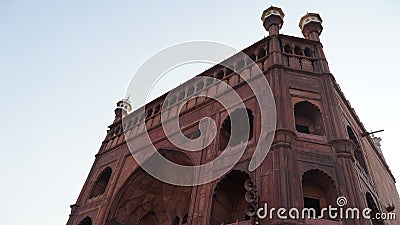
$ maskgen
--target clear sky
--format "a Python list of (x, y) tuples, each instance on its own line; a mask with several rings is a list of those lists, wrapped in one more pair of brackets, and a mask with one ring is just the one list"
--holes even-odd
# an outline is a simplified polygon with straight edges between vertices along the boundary
[[(321, 37), (331, 70), (349, 100), (368, 130), (386, 129), (378, 135), (383, 138), (382, 147), (388, 163), (395, 177), (400, 181), (400, 171), (398, 137), (400, 107), (398, 103), (400, 35), (400, 2), (395, 0), (347, 1), (295, 1), (291, 0), (213, 1), (100, 1), (18, 0), (12, 1), (0, 0), (0, 92), (1, 96), (0, 123), (3, 127), (0, 131), (0, 167), (1, 175), (0, 212), (1, 224), (53, 225), (66, 223), (70, 212), (69, 206), (75, 202), (87, 176), (107, 129), (113, 120), (115, 103), (123, 97), (130, 80), (135, 71), (147, 58), (170, 45), (193, 40), (210, 40), (230, 45), (238, 49), (243, 49), (267, 35), (260, 21), (261, 12), (271, 5), (281, 6), (286, 15), (282, 33), (298, 36), (302, 36), (298, 26), (299, 18), (308, 12), (319, 12), (324, 21), (324, 30)], [(201, 71), (195, 71), (185, 77), (170, 76), (165, 90), (159, 89), (161, 93)]]

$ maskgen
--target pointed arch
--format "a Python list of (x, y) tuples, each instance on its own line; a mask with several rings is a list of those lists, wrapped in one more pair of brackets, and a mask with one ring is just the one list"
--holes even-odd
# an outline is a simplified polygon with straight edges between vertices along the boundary
[(311, 49), (308, 47), (307, 46), (304, 50), (304, 55), (307, 57), (312, 57)]
[(313, 169), (306, 172), (302, 175), (303, 204), (304, 208), (313, 208), (316, 212), (316, 216), (321, 215), (321, 209), (326, 208), (330, 205), (335, 205), (337, 196), (336, 187), (334, 180), (326, 173), (318, 169)]
[(299, 46), (295, 46), (294, 51), (295, 54), (298, 55), (303, 55), (303, 53), (300, 47)]
[[(248, 108), (244, 109), (242, 108), (238, 108), (231, 113), (223, 122), (220, 129), (219, 142), (219, 150), (224, 150), (229, 144), (229, 147), (235, 146), (243, 142), (249, 141), (253, 138), (254, 122), (254, 118), (253, 111)], [(244, 134), (247, 129), (248, 129), (248, 137), (245, 137)], [(232, 122), (234, 122), (234, 129), (231, 129)], [(247, 123), (246, 120), (247, 119), (249, 127), (247, 128), (245, 127)], [(247, 118), (246, 117), (247, 114)]]
[(77, 224), (79, 225), (92, 225), (92, 219), (89, 217), (85, 217), (82, 221)]
[[(365, 197), (366, 197), (367, 204), (368, 208), (372, 210), (372, 212), (370, 214), (371, 218), (381, 218), (376, 216), (378, 214), (380, 214), (380, 211), (376, 202), (371, 193), (367, 192)], [(379, 225), (384, 224), (384, 221), (380, 219), (373, 219), (372, 222), (373, 225)]]
[[(189, 211), (189, 206), (191, 202), (192, 187), (178, 186), (165, 183), (153, 177), (139, 167), (132, 174), (122, 186), (113, 200), (111, 204), (111, 209), (107, 220), (109, 224), (113, 224), (113, 220), (122, 225), (128, 225), (173, 224), (176, 217), (183, 218)], [(181, 165), (193, 165), (193, 161), (187, 153), (178, 150), (162, 149), (158, 151), (167, 159)]]
[(322, 115), (321, 111), (317, 106), (313, 104), (308, 101), (300, 101), (302, 102), (297, 102), (294, 106), (294, 113), (296, 130), (301, 133), (305, 133), (319, 135), (324, 135), (324, 131)]
[(346, 128), (348, 136), (349, 139), (354, 143), (355, 147), (354, 156), (357, 161), (360, 165), (363, 170), (368, 174), (367, 166), (364, 155), (362, 151), (361, 146), (359, 143), (358, 139), (353, 130), (351, 127), (352, 126), (347, 125)]
[(245, 221), (249, 219), (245, 214), (245, 210), (247, 203), (244, 198), (246, 191), (244, 188), (244, 183), (250, 176), (246, 173), (242, 171), (237, 170), (233, 170), (221, 179), (215, 187), (213, 196), (212, 201), (212, 207), (210, 217), (210, 225), (219, 225), (222, 223), (226, 224), (233, 223), (237, 221)]
[(89, 194), (89, 198), (93, 198), (102, 195), (105, 191), (109, 182), (112, 173), (112, 169), (110, 167), (106, 167), (99, 175), (96, 180), (93, 187), (90, 196)]
[(294, 53), (293, 52), (292, 48), (289, 44), (285, 44), (284, 48), (284, 52), (290, 54)]
[(263, 48), (259, 48), (257, 52), (257, 56), (258, 60), (259, 60), (265, 57), (267, 54), (266, 50)]

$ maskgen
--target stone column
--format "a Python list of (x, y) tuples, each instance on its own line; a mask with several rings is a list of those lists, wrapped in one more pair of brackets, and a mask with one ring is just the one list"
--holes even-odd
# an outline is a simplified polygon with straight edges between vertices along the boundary
[[(338, 180), (339, 194), (347, 199), (347, 205), (343, 207), (345, 211), (345, 209), (349, 207), (354, 208), (359, 208), (362, 212), (362, 200), (360, 199), (358, 187), (360, 186), (354, 166), (354, 160), (355, 162), (354, 153), (355, 147), (354, 143), (350, 140), (344, 139), (338, 139), (330, 142), (333, 148), (336, 153), (337, 161), (336, 169)], [(343, 223), (345, 225), (357, 225), (366, 224), (366, 221), (361, 219), (351, 219), (345, 220), (344, 218)]]
[[(260, 200), (260, 207), (263, 207), (267, 202), (269, 210), (271, 207), (278, 208), (282, 207), (288, 210), (294, 207), (300, 209), (302, 206), (301, 180), (299, 176), (297, 159), (296, 154), (292, 147), (293, 142), (297, 135), (293, 131), (284, 129), (278, 129), (275, 134), (275, 137), (266, 161), (263, 162), (261, 170), (262, 188)], [(259, 224), (287, 224), (287, 221), (278, 219), (275, 212), (271, 221), (268, 214), (267, 219), (261, 220)], [(296, 224), (301, 224), (300, 221), (296, 221), (290, 220)]]

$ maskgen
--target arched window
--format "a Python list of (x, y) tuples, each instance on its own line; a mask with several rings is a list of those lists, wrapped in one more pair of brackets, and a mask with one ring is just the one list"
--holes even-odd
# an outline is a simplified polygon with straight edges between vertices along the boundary
[(249, 55), (250, 59), (254, 62), (257, 60), (256, 55), (253, 53)]
[(224, 177), (217, 185), (214, 191), (213, 199), (212, 204), (212, 209), (210, 223), (212, 225), (217, 225), (233, 223), (237, 221), (245, 221), (250, 219), (245, 215), (245, 210), (247, 203), (244, 198), (246, 191), (244, 188), (244, 183), (250, 176), (244, 172), (234, 170)]
[(195, 91), (193, 86), (191, 85), (190, 85), (187, 91), (187, 95), (190, 96), (195, 92), (193, 91)]
[(77, 225), (92, 225), (92, 221), (90, 217), (86, 217)]
[(180, 101), (184, 99), (185, 97), (185, 90), (184, 90), (180, 92), (178, 96), (178, 101)]
[(302, 55), (302, 49), (301, 51), (300, 47), (296, 46), (294, 50), (294, 53), (297, 55)]
[(245, 63), (243, 59), (241, 59), (236, 65), (236, 69), (237, 71), (241, 69), (245, 66)]
[[(366, 195), (366, 197), (368, 208), (372, 210), (372, 212), (370, 214), (371, 218), (381, 218), (378, 216), (379, 217), (375, 216), (380, 213), (380, 211), (374, 199), (371, 194), (367, 192)], [(379, 225), (384, 224), (384, 221), (380, 219), (374, 219), (373, 221), (372, 219), (372, 224), (375, 225)]]
[[(224, 150), (227, 146), (231, 147), (252, 139), (253, 135), (253, 123), (254, 118), (253, 114), (251, 110), (246, 108), (247, 109), (237, 109), (232, 112), (230, 116), (225, 119), (220, 130), (219, 147), (220, 150)], [(246, 120), (248, 120), (248, 125), (251, 127), (246, 128), (246, 124), (247, 124)], [(248, 137), (245, 136), (246, 130), (248, 130)]]
[(101, 172), (96, 181), (92, 190), (90, 197), (91, 198), (102, 195), (105, 191), (108, 183), (111, 176), (112, 171), (110, 167), (107, 167)]
[(168, 107), (169, 103), (168, 99), (165, 99), (162, 105), (162, 106), (164, 109)]
[(170, 105), (175, 104), (177, 97), (176, 99), (176, 95), (172, 95), (170, 99), (170, 104), (172, 104)]
[(346, 127), (348, 136), (350, 140), (352, 140), (356, 147), (357, 149), (358, 147), (359, 149), (360, 145), (355, 134), (354, 133), (352, 128), (348, 125)]
[(206, 84), (207, 86), (211, 85), (214, 81), (215, 80), (211, 78), (207, 78), (206, 80)]
[(264, 58), (266, 56), (266, 52), (264, 48), (260, 48), (258, 51), (258, 59)]
[[(199, 81), (201, 82), (197, 83), (196, 87), (196, 91), (201, 91), (202, 90), (204, 86), (204, 82), (203, 81)], [(208, 80), (213, 80), (211, 79), (210, 79)]]
[(294, 110), (295, 118), (295, 122), (296, 130), (301, 133), (305, 133), (318, 135), (322, 135), (324, 134), (323, 129), (323, 125), (322, 116), (320, 111), (318, 107), (311, 103), (307, 101), (303, 101), (295, 104)]
[(150, 118), (151, 117), (153, 113), (153, 109), (151, 107), (146, 113), (146, 118)]
[(161, 108), (160, 104), (159, 104), (155, 106), (154, 111), (153, 113), (156, 114), (160, 111), (160, 106)]
[(308, 57), (309, 57), (313, 56), (311, 54), (311, 49), (307, 47), (306, 47), (304, 51), (304, 55)]
[(363, 153), (361, 149), (361, 147), (353, 130), (348, 124), (346, 128), (347, 129), (347, 133), (349, 138), (353, 142), (355, 146), (355, 149), (354, 154), (355, 158), (360, 165), (367, 174), (368, 172), (366, 164)]
[(292, 48), (289, 44), (286, 44), (284, 47), (284, 52), (287, 53), (292, 54), (293, 53)]
[[(303, 190), (303, 198), (304, 208), (316, 210), (314, 215), (314, 211), (310, 211), (312, 215), (308, 215), (312, 218), (317, 217), (321, 215), (321, 208), (327, 208), (329, 204), (333, 206), (336, 201), (336, 191), (335, 186), (332, 179), (326, 174), (319, 170), (311, 170), (303, 174), (302, 186)], [(328, 218), (328, 215), (324, 214), (324, 218)]]
[(217, 73), (216, 77), (217, 79), (222, 80), (224, 76), (224, 72), (225, 71), (221, 70)]
[(232, 69), (234, 68), (233, 65), (229, 65), (231, 66), (226, 67), (226, 70), (225, 75), (228, 76), (234, 72)]

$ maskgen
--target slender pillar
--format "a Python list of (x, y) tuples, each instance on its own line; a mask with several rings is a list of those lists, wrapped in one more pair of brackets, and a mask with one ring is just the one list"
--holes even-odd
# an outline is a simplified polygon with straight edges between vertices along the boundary
[[(361, 211), (362, 201), (359, 197), (359, 190), (357, 189), (359, 186), (358, 180), (354, 166), (354, 160), (355, 162), (354, 153), (355, 147), (354, 143), (350, 140), (344, 139), (339, 139), (330, 142), (333, 148), (336, 153), (337, 159), (337, 164), (336, 169), (338, 177), (339, 193), (340, 194), (347, 199), (347, 205), (343, 207), (345, 209), (348, 207), (355, 208), (359, 208)], [(348, 220), (343, 220), (343, 224), (348, 225), (360, 225), (365, 223), (365, 220), (351, 219), (346, 219)]]

